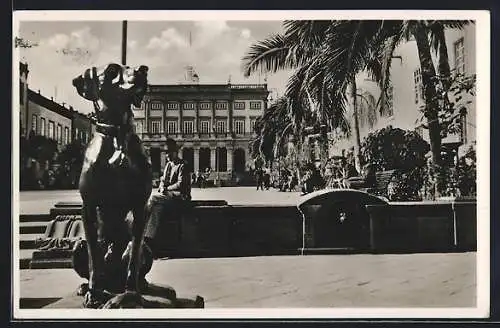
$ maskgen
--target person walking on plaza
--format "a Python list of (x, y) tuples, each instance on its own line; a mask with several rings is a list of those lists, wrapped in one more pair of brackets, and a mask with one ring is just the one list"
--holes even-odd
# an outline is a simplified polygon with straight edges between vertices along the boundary
[(173, 216), (178, 215), (184, 204), (191, 199), (191, 176), (185, 162), (178, 157), (178, 147), (176, 143), (173, 139), (168, 138), (166, 142), (167, 150), (167, 162), (160, 180), (158, 192), (152, 195), (147, 205), (150, 215), (145, 231), (144, 238), (144, 242), (155, 252), (158, 242), (161, 237), (158, 233), (160, 227), (166, 220), (173, 219)]
[(263, 171), (261, 167), (257, 167), (259, 168), (256, 168), (255, 173), (256, 185), (258, 191), (260, 187), (261, 190), (264, 190), (263, 185)]

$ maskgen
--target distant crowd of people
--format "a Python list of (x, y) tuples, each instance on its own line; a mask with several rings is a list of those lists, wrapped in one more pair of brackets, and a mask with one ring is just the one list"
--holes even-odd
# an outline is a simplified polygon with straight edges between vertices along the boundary
[(353, 189), (370, 188), (375, 185), (375, 169), (373, 165), (369, 164), (364, 165), (360, 174), (356, 168), (352, 159), (342, 158), (329, 161), (324, 167), (318, 167), (312, 163), (306, 164), (301, 170), (301, 179), (298, 178), (297, 169), (293, 170), (282, 168), (274, 178), (269, 168), (257, 168), (255, 172), (256, 190), (267, 190), (272, 186), (282, 191), (293, 191), (299, 189), (304, 194), (310, 193), (314, 191), (326, 188), (344, 188)]

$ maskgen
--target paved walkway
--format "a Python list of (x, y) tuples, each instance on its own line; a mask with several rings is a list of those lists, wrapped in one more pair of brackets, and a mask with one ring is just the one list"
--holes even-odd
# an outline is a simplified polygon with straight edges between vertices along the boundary
[[(155, 262), (147, 278), (152, 282), (169, 285), (175, 288), (179, 296), (198, 294), (204, 297), (206, 308), (244, 308), (308, 307), (474, 307), (476, 295), (476, 253), (460, 253), (454, 254), (363, 255), (280, 256), (237, 258), (160, 260)], [(20, 295), (24, 298), (58, 298), (71, 294), (82, 280), (70, 269), (54, 269), (50, 270), (20, 270)]]
[[(276, 189), (272, 189), (263, 191), (256, 191), (255, 187), (221, 187), (219, 188), (208, 188), (204, 189), (192, 188), (192, 198), (195, 200), (225, 200), (232, 205), (245, 205), (249, 204), (256, 205), (286, 205), (295, 206), (301, 194), (297, 192), (280, 192)], [(20, 214), (41, 214), (48, 213), (55, 203), (65, 201), (82, 201), (77, 190), (51, 190), (49, 191), (23, 191), (19, 193), (19, 202)]]

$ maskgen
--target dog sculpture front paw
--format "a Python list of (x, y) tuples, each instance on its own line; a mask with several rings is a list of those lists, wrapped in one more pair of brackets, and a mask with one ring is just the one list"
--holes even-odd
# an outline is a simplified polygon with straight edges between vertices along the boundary
[(82, 296), (86, 295), (89, 290), (89, 284), (87, 283), (82, 283), (77, 289), (76, 293), (78, 296)]
[(110, 299), (104, 304), (102, 308), (107, 309), (133, 308), (144, 308), (144, 300), (140, 294), (136, 292), (130, 291), (125, 292), (117, 295)]
[(114, 295), (106, 291), (96, 290), (88, 290), (85, 295), (84, 297), (83, 304), (84, 308), (88, 308), (95, 309), (101, 308), (106, 302), (114, 296)]

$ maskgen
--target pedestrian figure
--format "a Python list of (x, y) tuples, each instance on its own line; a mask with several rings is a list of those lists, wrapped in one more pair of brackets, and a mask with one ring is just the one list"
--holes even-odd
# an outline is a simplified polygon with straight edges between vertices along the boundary
[(169, 138), (167, 141), (167, 162), (162, 176), (160, 180), (160, 185), (158, 190), (159, 194), (152, 195), (149, 201), (148, 206), (151, 214), (148, 223), (146, 227), (144, 241), (153, 251), (154, 254), (157, 249), (158, 243), (163, 237), (158, 235), (159, 227), (174, 216), (179, 215), (179, 211), (183, 208), (183, 204), (191, 199), (191, 190), (190, 175), (185, 162), (178, 157), (178, 147), (175, 141)]
[(263, 171), (260, 167), (255, 170), (256, 187), (258, 187), (255, 189), (259, 190), (259, 187), (262, 191), (263, 189)]
[(270, 179), (271, 177), (269, 168), (265, 168), (263, 172), (263, 184), (266, 190), (269, 190), (270, 186)]

